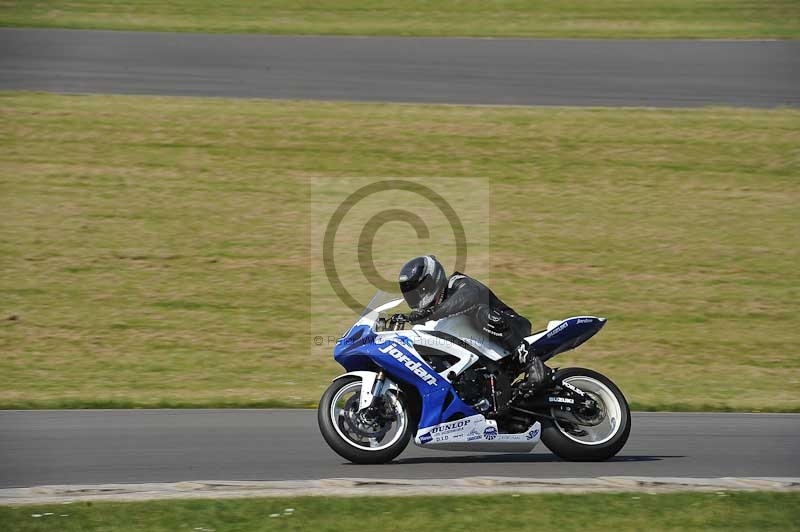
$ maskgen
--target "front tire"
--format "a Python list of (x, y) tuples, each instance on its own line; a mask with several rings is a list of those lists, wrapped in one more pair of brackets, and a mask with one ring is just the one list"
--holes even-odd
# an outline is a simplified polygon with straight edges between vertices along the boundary
[(334, 451), (345, 459), (358, 464), (375, 464), (389, 462), (401, 453), (408, 444), (414, 429), (412, 420), (402, 394), (390, 390), (382, 395), (383, 401), (377, 412), (370, 416), (357, 413), (362, 380), (354, 375), (335, 380), (322, 396), (318, 409), (318, 422), (323, 438)]
[(543, 419), (541, 440), (552, 452), (564, 460), (573, 461), (602, 461), (611, 458), (623, 448), (629, 437), (631, 426), (630, 408), (623, 394), (611, 380), (598, 372), (582, 368), (566, 368), (557, 372), (553, 378), (558, 381), (565, 381), (590, 395), (602, 407), (602, 415), (598, 424), (596, 419), (582, 424), (580, 416), (569, 418), (563, 412), (551, 408), (550, 415), (558, 419)]

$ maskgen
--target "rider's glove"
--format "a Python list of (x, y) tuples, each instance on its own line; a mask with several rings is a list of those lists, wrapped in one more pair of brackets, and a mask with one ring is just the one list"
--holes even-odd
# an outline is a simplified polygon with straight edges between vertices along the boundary
[(407, 320), (413, 323), (421, 321), (433, 313), (431, 309), (422, 309), (420, 310), (414, 310), (407, 315)]
[(432, 313), (432, 310), (428, 309), (423, 310), (414, 310), (408, 314), (395, 314), (390, 317), (390, 321), (395, 323), (418, 322), (424, 319)]
[(398, 314), (393, 314), (390, 318), (390, 322), (397, 323), (404, 323), (408, 321), (409, 321), (407, 316), (406, 315), (401, 313), (396, 313)]

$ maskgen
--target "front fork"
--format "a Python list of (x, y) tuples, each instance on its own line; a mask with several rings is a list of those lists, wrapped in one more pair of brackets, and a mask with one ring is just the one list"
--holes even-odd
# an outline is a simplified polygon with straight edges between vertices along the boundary
[(377, 404), (383, 390), (386, 378), (383, 370), (379, 370), (376, 375), (371, 391), (371, 397), (368, 397), (369, 403), (365, 405), (366, 402), (362, 393), (359, 411), (368, 410), (374, 408)]
[(334, 380), (351, 376), (359, 378), (362, 382), (357, 412), (363, 412), (372, 407), (377, 406), (378, 398), (389, 391), (399, 392), (400, 388), (397, 384), (387, 377), (383, 370), (375, 371), (354, 371), (337, 376)]

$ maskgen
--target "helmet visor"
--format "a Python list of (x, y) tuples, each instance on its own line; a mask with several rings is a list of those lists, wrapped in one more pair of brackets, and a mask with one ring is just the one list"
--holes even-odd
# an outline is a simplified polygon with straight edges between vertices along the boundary
[(409, 281), (400, 283), (400, 287), (406, 302), (411, 309), (422, 309), (426, 308), (432, 304), (436, 295), (437, 288), (436, 283), (432, 276), (428, 274), (424, 276), (420, 282), (416, 283)]

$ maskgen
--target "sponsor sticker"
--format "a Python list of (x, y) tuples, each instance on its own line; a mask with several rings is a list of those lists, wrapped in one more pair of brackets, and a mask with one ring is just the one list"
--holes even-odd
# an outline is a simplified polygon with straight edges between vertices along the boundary
[(440, 434), (449, 433), (460, 431), (465, 429), (471, 422), (468, 418), (463, 420), (456, 421), (454, 422), (441, 424), (435, 427), (431, 431), (431, 433), (436, 433)]
[(379, 349), (380, 352), (389, 355), (400, 363), (404, 364), (407, 369), (419, 377), (430, 386), (437, 386), (437, 380), (435, 377), (425, 370), (422, 363), (414, 360), (399, 350), (397, 344), (391, 343), (384, 348)]
[(552, 403), (557, 403), (574, 404), (574, 400), (570, 398), (559, 397), (555, 396), (550, 396), (549, 398), (548, 396), (548, 401)]
[(426, 444), (432, 441), (433, 439), (432, 435), (429, 433), (428, 433), (421, 435), (419, 438), (421, 444)]
[(586, 394), (581, 390), (569, 383), (565, 381), (564, 381), (560, 384), (564, 387), (568, 389), (582, 397)]
[(560, 325), (548, 333), (547, 332), (546, 338), (550, 338), (556, 334), (567, 328), (569, 324), (568, 322), (564, 322), (564, 323)]
[(496, 428), (491, 426), (485, 429), (483, 435), (486, 440), (493, 440), (498, 436), (498, 432)]
[(467, 441), (473, 441), (478, 440), (482, 438), (481, 434), (477, 429), (473, 428), (467, 435)]
[(532, 440), (536, 438), (539, 434), (539, 429), (533, 429), (527, 433), (526, 438), (528, 440)]

